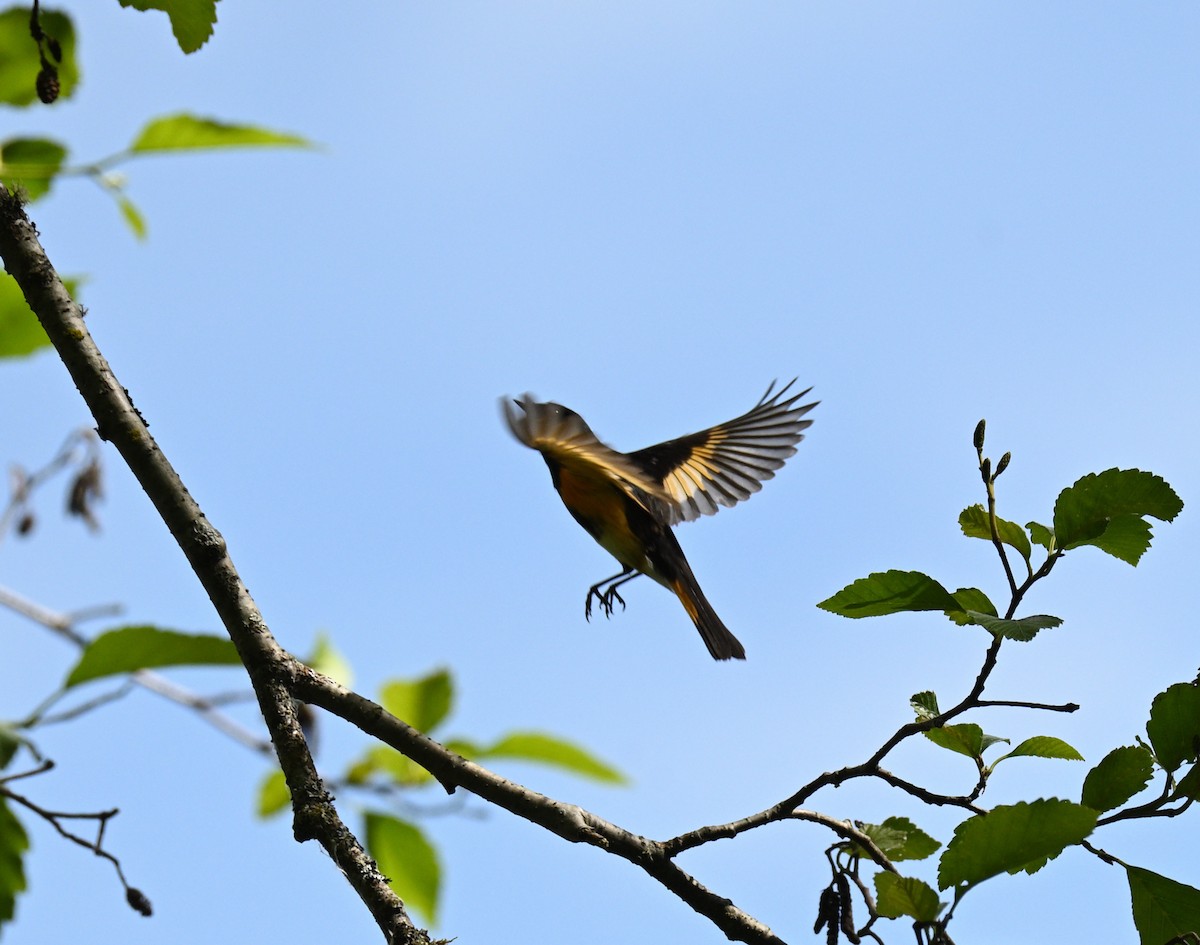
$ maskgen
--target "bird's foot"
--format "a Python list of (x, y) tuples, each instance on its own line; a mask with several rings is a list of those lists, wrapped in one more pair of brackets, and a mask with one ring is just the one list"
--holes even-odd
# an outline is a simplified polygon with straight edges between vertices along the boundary
[(609, 587), (601, 592), (599, 584), (589, 589), (585, 602), (585, 619), (590, 620), (592, 610), (593, 598), (595, 598), (606, 618), (611, 618), (616, 603), (620, 603), (623, 610), (627, 607), (625, 602), (617, 590), (615, 585)]

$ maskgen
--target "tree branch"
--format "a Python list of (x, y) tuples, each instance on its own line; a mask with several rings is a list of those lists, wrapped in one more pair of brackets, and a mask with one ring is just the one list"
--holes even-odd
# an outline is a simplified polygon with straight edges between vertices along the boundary
[(154, 505), (201, 582), (246, 667), (293, 800), (296, 840), (318, 839), (367, 906), (388, 941), (410, 945), (429, 942), (428, 934), (414, 926), (401, 902), (351, 832), (344, 826), (318, 775), (287, 688), (279, 680), (279, 668), (287, 664), (287, 656), (275, 640), (239, 576), (219, 531), (209, 522), (155, 442), (145, 422), (93, 340), (81, 314), (46, 255), (17, 197), (0, 187), (0, 256), (45, 330), (94, 417), (99, 435), (114, 445)]

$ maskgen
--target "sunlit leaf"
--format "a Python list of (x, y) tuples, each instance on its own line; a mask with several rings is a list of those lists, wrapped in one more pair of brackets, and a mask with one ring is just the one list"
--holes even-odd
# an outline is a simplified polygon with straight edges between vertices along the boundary
[(16, 138), (0, 143), (0, 182), (11, 189), (21, 189), (31, 203), (48, 193), (67, 156), (67, 149), (57, 142), (49, 139)]
[(86, 648), (64, 683), (65, 689), (98, 678), (145, 669), (186, 665), (240, 665), (240, 660), (232, 643), (228, 638), (209, 635), (189, 634), (147, 626), (128, 626), (105, 632), (93, 640)]
[(979, 758), (984, 748), (984, 734), (980, 726), (972, 723), (950, 725), (927, 730), (923, 733), (927, 739), (944, 748), (974, 758)]
[(997, 761), (1020, 756), (1067, 760), (1084, 760), (1083, 756), (1075, 749), (1063, 740), (1049, 736), (1033, 736), (1023, 741)]
[(1158, 763), (1167, 771), (1173, 771), (1186, 761), (1195, 761), (1197, 757), (1196, 745), (1200, 740), (1200, 686), (1179, 682), (1155, 697), (1152, 703), (1150, 717), (1146, 729)]
[(860, 824), (861, 831), (873, 840), (883, 853), (892, 861), (925, 859), (942, 846), (939, 842), (917, 827), (909, 819), (902, 817), (889, 817), (880, 824)]
[(919, 922), (928, 923), (935, 921), (944, 907), (935, 891), (927, 884), (916, 878), (904, 877), (885, 871), (880, 871), (874, 876), (878, 913), (887, 918), (908, 916)]
[(481, 751), (478, 757), (494, 759), (502, 758), (529, 761), (558, 768), (597, 781), (611, 783), (625, 783), (625, 776), (613, 767), (603, 762), (586, 750), (572, 743), (552, 735), (536, 732), (512, 732)]
[(16, 897), (27, 888), (23, 865), (23, 857), (29, 846), (28, 837), (22, 825), (10, 809), (5, 798), (0, 797), (0, 927), (14, 917)]
[(257, 794), (256, 812), (259, 817), (266, 818), (285, 810), (290, 805), (291, 797), (283, 772), (277, 768), (269, 772), (260, 782)]
[[(959, 524), (965, 536), (991, 541), (992, 537), (987, 510), (980, 503), (966, 508), (959, 516)], [(1031, 555), (1031, 547), (1029, 539), (1024, 529), (1016, 523), (997, 517), (997, 531), (1001, 541), (1015, 549), (1027, 562)]]
[(1027, 642), (1033, 639), (1040, 630), (1060, 626), (1063, 622), (1061, 618), (1048, 615), (1032, 615), (1027, 617), (1014, 619), (1003, 619), (984, 613), (973, 611), (968, 614), (972, 623), (983, 627), (994, 635), (1020, 642)]
[(454, 695), (453, 680), (448, 670), (440, 669), (413, 680), (390, 680), (381, 688), (380, 703), (390, 714), (423, 732), (428, 733), (435, 729), (448, 715), (452, 708)]
[(1144, 869), (1128, 866), (1127, 871), (1134, 920), (1142, 945), (1162, 945), (1169, 942), (1185, 942), (1200, 933), (1200, 890)]
[(958, 826), (941, 859), (939, 869), (939, 889), (964, 885), (974, 885), (1000, 873), (1023, 869), (1029, 865), (1056, 855), (1066, 847), (1088, 837), (1095, 825), (1097, 811), (1064, 800), (1041, 799), (1031, 802), (993, 808), (990, 812), (969, 818)]
[(1118, 747), (1109, 752), (1086, 776), (1082, 789), (1081, 802), (1087, 807), (1103, 812), (1119, 807), (1145, 788), (1153, 774), (1153, 758), (1148, 748), (1139, 745)]
[(1151, 529), (1142, 517), (1147, 516), (1170, 522), (1182, 511), (1183, 503), (1171, 487), (1160, 477), (1140, 470), (1114, 469), (1084, 477), (1059, 494), (1054, 511), (1054, 530), (1059, 546), (1064, 549), (1093, 545), (1135, 566), (1150, 544)]
[(121, 6), (142, 11), (156, 10), (168, 13), (172, 32), (180, 48), (185, 54), (194, 52), (201, 48), (212, 34), (217, 21), (216, 0), (119, 0)]
[(131, 153), (143, 153), (187, 150), (256, 147), (292, 147), (307, 148), (312, 146), (307, 140), (299, 136), (254, 126), (228, 123), (183, 113), (151, 120), (143, 129), (130, 147)]
[(857, 618), (876, 616), (908, 611), (954, 611), (959, 609), (958, 601), (939, 583), (921, 572), (892, 570), (885, 572), (878, 572), (856, 581), (817, 605), (823, 609), (846, 617)]
[(351, 688), (353, 684), (353, 672), (348, 660), (334, 645), (328, 634), (318, 633), (313, 649), (304, 661), (306, 665), (332, 679), (344, 687)]
[(432, 924), (436, 924), (439, 900), (441, 871), (436, 851), (420, 829), (412, 824), (378, 812), (368, 812), (365, 816), (367, 849), (395, 891), (407, 905), (417, 910)]

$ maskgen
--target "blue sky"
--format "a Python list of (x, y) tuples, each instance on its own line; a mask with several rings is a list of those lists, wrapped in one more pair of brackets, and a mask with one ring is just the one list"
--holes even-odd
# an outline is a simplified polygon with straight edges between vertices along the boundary
[[(991, 454), (1014, 453), (999, 490), (1002, 516), (1048, 521), (1056, 492), (1087, 472), (1134, 466), (1164, 475), (1189, 505), (1200, 496), (1200, 462), (1189, 422), (1198, 399), (1200, 10), (1186, 4), (582, 4), (289, 6), (288, 13), (225, 2), (214, 41), (187, 59), (172, 46), (164, 17), (80, 4), (83, 87), (62, 109), (4, 114), (4, 133), (57, 135), (81, 161), (120, 150), (148, 118), (181, 110), (303, 133), (323, 149), (145, 159), (122, 167), (151, 231), (138, 245), (104, 195), (84, 181), (65, 182), (31, 212), (60, 271), (85, 274), (89, 324), (165, 450), (216, 525), (278, 638), (301, 653), (325, 630), (355, 665), (359, 690), (449, 665), (460, 688), (451, 730), (485, 740), (515, 728), (545, 728), (580, 741), (630, 775), (633, 786), (614, 790), (514, 763), (502, 772), (656, 839), (763, 809), (823, 771), (864, 758), (908, 717), (908, 695), (932, 687), (949, 703), (974, 678), (985, 640), (938, 617), (848, 622), (813, 605), (868, 571), (908, 567), (1001, 596), (1003, 578), (987, 545), (960, 537), (957, 512), (982, 498), (969, 438), (986, 416)], [(30, 887), (8, 939), (24, 942), (374, 941), (368, 915), (317, 848), (293, 844), (286, 821), (256, 822), (250, 808), (263, 763), (174, 707), (143, 693), (41, 739), (59, 770), (35, 783), (38, 798), (62, 809), (122, 808), (108, 841), (159, 913), (145, 921), (126, 908), (106, 867), (34, 825)], [(585, 624), (584, 590), (616, 568), (563, 511), (541, 462), (502, 428), (496, 398), (526, 391), (573, 406), (615, 448), (634, 449), (733, 417), (753, 404), (771, 379), (795, 376), (822, 400), (800, 451), (754, 501), (678, 531), (707, 596), (750, 654), (744, 666), (712, 663), (677, 601), (647, 580), (629, 586), (627, 612)], [(1071, 718), (996, 710), (974, 719), (999, 736), (1059, 735), (1093, 762), (1139, 733), (1152, 695), (1196, 673), (1196, 638), (1185, 604), (1200, 544), (1189, 506), (1136, 569), (1087, 549), (1069, 555), (1023, 608), (1064, 617), (1064, 626), (1005, 652), (991, 696), (1082, 703)], [(447, 876), (440, 934), (467, 942), (721, 942), (720, 934), (627, 865), (471, 803), (479, 817), (430, 817)], [(216, 617), (145, 499), (111, 453), (101, 536), (59, 521), (49, 494), (36, 539), (0, 545), (0, 582), (58, 611), (121, 601), (128, 620), (216, 633)], [(958, 910), (958, 941), (1135, 940), (1122, 873), (1071, 850), (1037, 877), (991, 879)], [(830, 835), (792, 824), (712, 846), (682, 864), (790, 941), (808, 941)], [(1, 368), (6, 460), (34, 464), (88, 418), (62, 367), (47, 354)], [(37, 627), (0, 614), (8, 665), (0, 716), (20, 715), (63, 677), (71, 654)], [(1200, 887), (1190, 817), (1102, 833), (1097, 841), (1122, 858)], [(956, 821), (875, 785), (818, 794), (812, 806), (845, 819), (909, 815), (944, 843)], [(1085, 765), (1014, 759), (989, 788), (988, 802), (1077, 794)], [(893, 768), (951, 793), (970, 787), (971, 767), (921, 742), (898, 751)], [(321, 755), (335, 772), (364, 742), (329, 724)], [(205, 692), (236, 687), (234, 673), (193, 671), (179, 678)]]

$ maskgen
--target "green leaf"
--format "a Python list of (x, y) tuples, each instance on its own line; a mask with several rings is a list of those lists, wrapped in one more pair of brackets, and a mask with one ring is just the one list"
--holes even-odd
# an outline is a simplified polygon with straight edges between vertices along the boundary
[(5, 798), (0, 797), (0, 926), (14, 918), (16, 897), (26, 889), (26, 880), (23, 867), (23, 855), (29, 848), (28, 838), (22, 825), (10, 809)]
[(1034, 543), (1042, 547), (1049, 553), (1055, 546), (1055, 537), (1051, 529), (1036, 522), (1031, 521), (1025, 524)]
[(1109, 752), (1085, 777), (1080, 801), (1087, 807), (1103, 812), (1119, 807), (1145, 788), (1153, 774), (1153, 755), (1143, 745), (1117, 747)]
[(13, 138), (0, 144), (0, 182), (11, 189), (21, 188), (31, 203), (49, 192), (52, 182), (61, 169), (67, 154), (66, 148), (51, 139)]
[(927, 739), (941, 747), (973, 758), (981, 757), (984, 746), (984, 734), (980, 726), (972, 723), (950, 725), (928, 730), (923, 733)]
[(433, 780), (432, 775), (418, 764), (389, 746), (383, 745), (372, 745), (348, 770), (346, 779), (349, 783), (357, 785), (365, 784), (375, 779), (377, 775), (382, 775), (392, 786), (411, 787), (426, 784)]
[(908, 916), (920, 923), (933, 923), (944, 907), (937, 894), (929, 885), (918, 879), (899, 876), (891, 872), (881, 871), (874, 876), (878, 912), (884, 917), (893, 918)]
[(121, 6), (141, 11), (158, 10), (168, 13), (173, 34), (181, 50), (187, 55), (201, 48), (211, 36), (217, 20), (216, 0), (120, 0)]
[(626, 778), (621, 772), (598, 759), (583, 748), (555, 736), (537, 732), (511, 732), (492, 745), (482, 750), (478, 758), (503, 758), (530, 761), (564, 770), (574, 774), (600, 782), (619, 784), (626, 783)]
[(0, 770), (6, 768), (23, 742), (21, 738), (10, 726), (0, 725)]
[(1032, 802), (994, 808), (988, 813), (971, 817), (958, 826), (940, 861), (938, 882), (940, 889), (976, 884), (1001, 873), (1020, 870), (1045, 858), (1055, 856), (1066, 847), (1079, 842), (1092, 832), (1098, 815), (1095, 810), (1060, 799), (1040, 799)]
[[(37, 318), (29, 307), (16, 281), (7, 272), (0, 272), (0, 357), (23, 357), (50, 346), (50, 341)], [(77, 278), (64, 278), (63, 282), (72, 298), (78, 300), (82, 280)]]
[(381, 688), (380, 703), (389, 713), (422, 732), (429, 733), (445, 719), (451, 710), (454, 696), (453, 681), (448, 670), (438, 669), (423, 677), (411, 680), (391, 680)]
[(1170, 941), (1184, 941), (1184, 936), (1200, 934), (1200, 890), (1141, 868), (1129, 866), (1127, 870), (1134, 920), (1142, 945), (1162, 945)]
[(237, 125), (182, 113), (152, 120), (144, 127), (130, 148), (131, 153), (144, 153), (185, 150), (249, 147), (312, 147), (311, 143), (299, 136), (248, 125)]
[(984, 592), (976, 588), (959, 588), (953, 594), (958, 610), (946, 612), (950, 619), (960, 626), (972, 623), (970, 612), (977, 612), (997, 616), (996, 608)]
[(972, 624), (982, 626), (994, 635), (1020, 642), (1027, 642), (1033, 639), (1039, 630), (1057, 627), (1063, 623), (1061, 618), (1048, 615), (1037, 615), (1016, 619), (1004, 619), (976, 611), (970, 611), (968, 615)]
[[(933, 854), (942, 845), (904, 817), (889, 817), (880, 824), (860, 824), (861, 831), (873, 840), (883, 853), (892, 861), (924, 859)], [(866, 855), (864, 850), (860, 855)]]
[(1182, 511), (1183, 503), (1171, 487), (1158, 476), (1138, 470), (1114, 469), (1084, 477), (1059, 494), (1054, 511), (1054, 530), (1059, 547), (1065, 550), (1086, 545), (1094, 545), (1134, 566), (1150, 545), (1150, 527), (1142, 519), (1144, 515), (1171, 522)]
[(910, 696), (910, 704), (916, 714), (918, 721), (925, 721), (940, 714), (936, 694), (931, 691), (923, 691)]
[(1196, 745), (1200, 738), (1200, 687), (1187, 683), (1179, 683), (1172, 686), (1154, 698), (1152, 703), (1150, 716), (1146, 729), (1158, 763), (1167, 771), (1174, 771), (1186, 761), (1195, 761), (1197, 757)]
[(875, 573), (856, 581), (817, 605), (824, 610), (850, 618), (870, 617), (909, 611), (957, 611), (960, 605), (941, 584), (921, 572), (890, 570)]
[[(34, 105), (41, 107), (36, 90), (36, 78), (41, 69), (37, 45), (32, 41), (29, 28), (30, 10), (28, 4), (0, 12), (0, 103), (23, 107)], [(71, 19), (63, 13), (51, 11), (42, 6), (39, 17), (42, 30), (58, 42), (62, 56), (61, 62), (53, 63), (58, 72), (59, 102), (68, 99), (74, 94), (79, 78), (75, 52), (75, 33)]]
[(189, 634), (147, 626), (129, 626), (108, 631), (95, 638), (86, 648), (64, 683), (65, 689), (90, 680), (152, 668), (185, 665), (240, 665), (240, 660), (231, 641), (227, 638), (210, 635)]
[(1055, 759), (1084, 761), (1083, 756), (1075, 749), (1063, 740), (1048, 736), (1033, 736), (1023, 741), (1012, 750), (997, 760), (993, 765), (1007, 758), (1022, 756)]
[(430, 924), (436, 924), (441, 872), (436, 851), (419, 828), (412, 824), (379, 812), (369, 812), (365, 815), (366, 827), (366, 847), (393, 889), (409, 906), (422, 914)]
[(1188, 798), (1194, 801), (1200, 799), (1200, 766), (1193, 766), (1183, 777), (1179, 779), (1172, 793), (1172, 800), (1179, 798)]
[(137, 206), (124, 193), (118, 193), (115, 198), (123, 219), (138, 240), (145, 240), (148, 232), (145, 220)]
[(267, 818), (287, 809), (290, 804), (291, 796), (283, 772), (276, 767), (266, 775), (259, 784), (256, 812), (260, 818)]
[[(992, 536), (987, 511), (980, 503), (966, 508), (959, 516), (959, 524), (965, 536), (992, 541)], [(1024, 530), (1016, 523), (997, 517), (997, 531), (1001, 541), (1013, 548), (1028, 562), (1031, 555), (1030, 541)]]
[(347, 659), (333, 644), (328, 635), (322, 632), (318, 634), (312, 651), (304, 661), (306, 665), (328, 677), (346, 688), (352, 688), (353, 680), (353, 671)]

